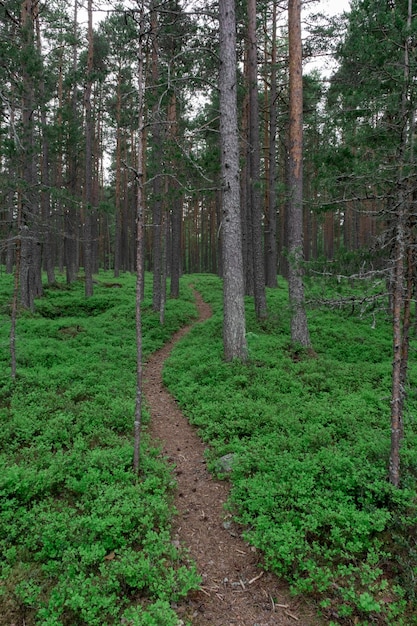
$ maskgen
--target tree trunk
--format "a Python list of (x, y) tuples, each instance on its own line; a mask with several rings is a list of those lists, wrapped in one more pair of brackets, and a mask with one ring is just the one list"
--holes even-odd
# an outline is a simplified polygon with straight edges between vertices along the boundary
[(170, 272), (170, 296), (173, 298), (179, 298), (179, 286), (181, 270), (182, 235), (182, 220), (183, 206), (182, 199), (179, 194), (176, 183), (172, 182), (170, 186), (171, 187), (170, 196), (172, 198), (171, 225)]
[[(240, 199), (241, 213), (242, 246), (243, 254), (244, 282), (244, 291), (245, 295), (254, 296), (254, 273), (253, 250), (252, 219), (252, 214), (250, 206), (250, 159), (249, 128), (249, 99), (248, 94), (245, 94), (242, 109), (241, 133), (243, 138), (241, 150), (243, 163), (241, 171)], [(245, 66), (245, 72), (248, 72), (248, 65), (246, 59)]]
[(152, 206), (152, 250), (153, 272), (153, 286), (152, 307), (155, 312), (159, 312), (161, 307), (162, 271), (162, 205), (163, 175), (161, 171), (163, 160), (163, 143), (160, 105), (158, 96), (159, 92), (158, 30), (158, 24), (156, 8), (152, 8), (151, 15), (152, 45), (152, 62), (153, 116), (151, 133), (153, 141), (152, 150), (153, 157)]
[(302, 167), (303, 149), (303, 96), (302, 73), (301, 6), (301, 0), (289, 0), (288, 9), (289, 43), (289, 97), (290, 101), (289, 140), (288, 204), (289, 266), (289, 299), (292, 310), (291, 323), (291, 339), (294, 344), (300, 344), (305, 347), (311, 346), (304, 303), (304, 289), (302, 276), (303, 246), (302, 238), (303, 234), (303, 171)]
[[(66, 281), (69, 285), (76, 280), (78, 268), (78, 213), (76, 200), (78, 192), (78, 147), (76, 142), (72, 136), (67, 138), (68, 143), (67, 147), (68, 155), (68, 189), (72, 199), (66, 203), (64, 218), (64, 251), (66, 271)], [(74, 41), (72, 59), (72, 67), (74, 78), (74, 82), (77, 74), (78, 56), (78, 0), (75, 0), (74, 5), (73, 34)], [(71, 90), (70, 108), (70, 129), (73, 130), (77, 128), (79, 122), (77, 112), (78, 86), (75, 81)]]
[[(54, 261), (52, 251), (52, 234), (51, 230), (52, 224), (50, 189), (51, 185), (50, 177), (49, 142), (47, 135), (47, 118), (45, 100), (45, 84), (42, 66), (42, 72), (39, 83), (39, 93), (41, 100), (41, 128), (42, 144), (41, 167), (41, 181), (42, 185), (41, 196), (41, 209), (43, 236), (43, 248), (42, 250), (43, 264), (47, 274), (48, 285), (51, 285), (55, 283)], [(41, 58), (42, 46), (39, 19), (39, 16), (37, 13), (35, 22), (36, 28), (37, 47), (39, 58)]]
[[(7, 221), (8, 227), (7, 233), (6, 256), (6, 274), (13, 274), (13, 266), (15, 259), (17, 263), (17, 259), (15, 257), (15, 249), (17, 248), (16, 231), (19, 232), (20, 226), (16, 227), (16, 222), (14, 218), (14, 198), (16, 193), (13, 189), (12, 183), (10, 182), (9, 185), (6, 196)], [(13, 145), (14, 140), (15, 114), (14, 105), (11, 103), (9, 111), (10, 118), (9, 123), (9, 137), (10, 145)], [(17, 164), (9, 157), (8, 170), (7, 169), (9, 181), (14, 181), (17, 175)], [(13, 104), (13, 99), (10, 100)]]
[[(9, 347), (10, 345), (11, 367), (11, 376), (12, 380), (16, 380), (17, 370), (16, 343), (16, 330), (18, 311), (19, 284), (21, 255), (21, 243), (20, 236), (16, 239), (15, 260), (16, 260), (14, 278), (14, 286), (11, 307), (11, 319), (10, 340)], [(20, 199), (18, 202), (17, 219), (17, 223), (19, 234), (21, 229), (21, 220), (22, 216)]]
[[(409, 232), (412, 228), (410, 216), (412, 212), (410, 205), (413, 201), (413, 194), (408, 177), (404, 173), (404, 168), (407, 160), (411, 160), (413, 151), (408, 144), (410, 140), (408, 133), (408, 127), (413, 128), (413, 123), (406, 124), (415, 115), (410, 104), (412, 100), (409, 95), (410, 66), (409, 61), (409, 50), (410, 40), (408, 35), (411, 29), (412, 17), (412, 0), (408, 0), (408, 8), (407, 29), (404, 48), (404, 80), (402, 93), (401, 112), (402, 133), (399, 149), (400, 153), (399, 158), (398, 212), (396, 217), (394, 257), (393, 294), (393, 356), (391, 410), (391, 445), (389, 465), (389, 481), (396, 487), (400, 487), (400, 447), (403, 434), (403, 416), (404, 394), (407, 370), (410, 316), (410, 304), (412, 289), (412, 279), (411, 244), (413, 240)], [(407, 277), (407, 298), (404, 292), (404, 282)]]
[(393, 356), (392, 379), (391, 416), (391, 446), (389, 466), (389, 480), (394, 486), (399, 487), (400, 481), (400, 446), (403, 432), (402, 419), (403, 396), (402, 375), (404, 365), (402, 360), (403, 352), (403, 343), (401, 318), (404, 301), (403, 287), (404, 277), (405, 235), (404, 205), (402, 205), (397, 219), (396, 234), (395, 258), (393, 284)]
[(39, 236), (39, 214), (37, 192), (37, 178), (34, 133), (35, 91), (34, 81), (36, 77), (32, 65), (29, 70), (28, 64), (38, 55), (34, 43), (34, 23), (37, 7), (37, 3), (32, 0), (24, 0), (21, 6), (22, 65), (22, 130), (21, 149), (23, 186), (22, 193), (22, 226), (20, 230), (21, 244), (21, 273), (20, 280), (21, 302), (24, 307), (33, 310), (35, 297), (42, 295), (41, 266), (41, 260)]
[(249, 92), (249, 165), (250, 200), (252, 228), (253, 248), (254, 301), (256, 317), (260, 319), (267, 317), (267, 309), (265, 287), (264, 257), (262, 246), (262, 223), (260, 167), (259, 107), (258, 96), (257, 36), (256, 31), (256, 0), (248, 0), (248, 68)]
[(93, 127), (92, 104), (91, 100), (92, 96), (93, 49), (92, 0), (88, 0), (88, 47), (87, 66), (86, 83), (84, 96), (85, 118), (85, 199), (84, 222), (84, 245), (83, 249), (84, 255), (85, 287), (85, 296), (89, 297), (93, 295), (93, 246), (92, 217), (93, 195)]
[[(59, 54), (59, 62), (57, 91), (58, 107), (56, 114), (57, 134), (57, 142), (58, 146), (54, 171), (54, 184), (57, 189), (63, 190), (64, 186), (63, 179), (63, 156), (64, 144), (63, 121), (63, 62), (64, 48), (62, 45)], [(55, 238), (55, 262), (58, 266), (58, 270), (61, 274), (64, 271), (65, 245), (64, 204), (61, 197), (56, 200), (55, 207), (55, 230), (56, 234)]]
[[(181, 243), (182, 237), (183, 203), (182, 192), (180, 192), (178, 181), (172, 178), (169, 182), (169, 195), (172, 206), (171, 219), (171, 253), (170, 268), (171, 272), (170, 295), (173, 299), (179, 297), (181, 266), (181, 258), (182, 248)], [(178, 129), (177, 118), (177, 105), (175, 92), (172, 91), (168, 108), (168, 132), (170, 136), (173, 147), (177, 140)], [(174, 167), (173, 156), (171, 153), (170, 158), (172, 168)]]
[(121, 261), (121, 225), (122, 221), (121, 210), (121, 146), (122, 141), (121, 120), (121, 109), (122, 105), (121, 90), (121, 83), (122, 79), (121, 70), (119, 66), (117, 86), (116, 124), (116, 152), (115, 175), (115, 224), (114, 247), (114, 275), (117, 279), (120, 273)]
[(235, 6), (233, 0), (220, 0), (219, 6), (220, 48), (220, 73), (219, 77), (220, 99), (220, 132), (221, 148), (222, 202), (223, 284), (224, 321), (223, 326), (224, 357), (228, 361), (236, 358), (244, 360), (247, 358), (247, 349), (245, 331), (244, 287), (241, 230), (240, 206), (239, 151), (237, 113), (236, 38)]
[(268, 187), (267, 202), (267, 210), (265, 218), (265, 282), (268, 287), (277, 287), (277, 200), (276, 187), (277, 165), (276, 145), (277, 123), (277, 53), (276, 38), (277, 2), (274, 0), (273, 4), (272, 27), (271, 73), (269, 96), (269, 123), (268, 146), (268, 176), (267, 183)]
[(140, 27), (137, 56), (138, 66), (137, 76), (138, 84), (138, 130), (136, 150), (137, 192), (136, 201), (136, 270), (137, 274), (136, 287), (136, 346), (137, 350), (136, 363), (136, 392), (134, 434), (134, 445), (133, 466), (135, 473), (139, 474), (142, 411), (143, 368), (142, 361), (142, 329), (141, 306), (144, 278), (144, 160), (143, 142), (144, 138), (144, 54), (143, 49), (144, 27), (144, 6), (142, 0), (139, 10), (139, 23)]
[(222, 212), (222, 195), (221, 191), (216, 191), (215, 196), (216, 226), (217, 224), (216, 233), (216, 242), (217, 256), (216, 254), (217, 262), (217, 272), (220, 277), (223, 278), (223, 264), (222, 251), (223, 247), (222, 242), (222, 231), (221, 227), (222, 217), (221, 218)]
[(160, 313), (160, 324), (163, 325), (165, 321), (166, 295), (167, 267), (167, 251), (169, 236), (169, 221), (166, 210), (162, 216), (162, 223), (161, 227), (162, 231), (162, 247), (161, 262), (162, 266), (161, 279), (161, 293), (159, 315)]

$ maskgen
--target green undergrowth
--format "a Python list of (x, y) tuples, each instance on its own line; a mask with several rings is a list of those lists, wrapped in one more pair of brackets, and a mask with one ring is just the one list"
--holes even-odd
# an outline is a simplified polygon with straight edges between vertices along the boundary
[[(321, 307), (309, 311), (309, 325), (314, 352), (290, 346), (287, 288), (283, 280), (277, 289), (267, 291), (269, 318), (262, 323), (255, 322), (252, 298), (246, 299), (249, 363), (225, 363), (222, 358), (222, 297), (220, 280), (212, 276), (193, 276), (193, 283), (213, 309), (213, 318), (195, 328), (175, 348), (164, 370), (165, 381), (208, 445), (207, 458), (213, 472), (219, 467), (218, 458), (233, 453), (229, 509), (242, 526), (245, 539), (264, 553), (264, 565), (290, 581), (295, 594), (313, 595), (327, 624), (378, 624), (409, 626), (416, 623), (417, 529), (416, 499), (417, 451), (415, 339), (412, 343), (402, 459), (402, 490), (393, 489), (386, 480), (390, 444), (391, 330), (386, 311), (364, 307), (354, 312), (351, 307), (332, 310)], [(333, 301), (342, 288), (338, 284), (316, 287)], [(348, 284), (341, 286), (346, 294), (352, 291)]]
[[(0, 274), (0, 290), (3, 296), (0, 326), (0, 624), (22, 623), (58, 626), (117, 624), (159, 626), (176, 626), (178, 621), (171, 604), (198, 585), (198, 577), (186, 554), (173, 547), (170, 534), (173, 513), (172, 500), (173, 479), (157, 451), (149, 445), (145, 425), (141, 454), (141, 480), (136, 480), (132, 471), (132, 439), (136, 382), (135, 311), (135, 276), (126, 273), (115, 281), (110, 274), (99, 274), (93, 297), (85, 300), (83, 281), (67, 287), (62, 278), (54, 287), (46, 288), (44, 297), (36, 301), (36, 313), (20, 312), (16, 332), (17, 380), (13, 385), (10, 379), (9, 350), (11, 277)], [(163, 345), (173, 332), (196, 316), (191, 290), (184, 285), (182, 298), (167, 301), (165, 326), (160, 327), (158, 314), (152, 312), (150, 293), (147, 285), (143, 310), (144, 357)]]

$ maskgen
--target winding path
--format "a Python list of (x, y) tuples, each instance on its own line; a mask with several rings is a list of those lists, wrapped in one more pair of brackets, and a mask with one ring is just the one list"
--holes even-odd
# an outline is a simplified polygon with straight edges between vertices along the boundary
[[(151, 416), (149, 429), (151, 437), (162, 445), (163, 453), (172, 465), (177, 484), (175, 503), (178, 513), (174, 523), (174, 541), (187, 547), (191, 558), (195, 561), (203, 582), (200, 590), (192, 593), (176, 607), (180, 623), (191, 622), (193, 626), (287, 626), (297, 624), (301, 626), (319, 626), (314, 610), (301, 600), (292, 598), (285, 583), (260, 568), (261, 555), (242, 540), (239, 528), (226, 517), (223, 506), (227, 499), (229, 490), (228, 481), (219, 481), (213, 478), (207, 470), (204, 459), (204, 445), (194, 429), (184, 417), (175, 401), (162, 384), (162, 368), (175, 343), (191, 329), (191, 325), (179, 330), (166, 345), (152, 356), (145, 367), (144, 393)], [(195, 293), (199, 316), (198, 323), (210, 318), (211, 310), (199, 294)]]

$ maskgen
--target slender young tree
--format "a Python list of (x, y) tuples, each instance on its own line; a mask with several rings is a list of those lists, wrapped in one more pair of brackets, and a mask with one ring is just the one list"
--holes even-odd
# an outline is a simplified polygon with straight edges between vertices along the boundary
[(291, 323), (291, 341), (306, 347), (311, 346), (305, 309), (302, 263), (303, 257), (303, 141), (303, 99), (302, 66), (301, 13), (301, 0), (289, 0), (288, 7), (289, 53), (289, 149), (288, 176), (288, 224), (289, 244), (288, 248), (289, 256), (289, 299), (292, 310)]
[(223, 330), (224, 356), (227, 361), (237, 358), (243, 360), (247, 359), (247, 348), (245, 332), (244, 285), (242, 251), (240, 206), (239, 157), (239, 147), (237, 117), (236, 37), (235, 0), (220, 0), (219, 5), (220, 49), (220, 71), (219, 75), (220, 105), (221, 174), (222, 178), (222, 219), (221, 226), (223, 273), (223, 293), (224, 315)]
[(152, 155), (154, 163), (152, 183), (152, 250), (153, 272), (153, 295), (152, 305), (154, 311), (160, 311), (162, 294), (162, 243), (163, 177), (160, 166), (163, 162), (163, 123), (161, 119), (162, 112), (160, 104), (159, 63), (159, 27), (156, 3), (152, 3), (150, 19), (152, 36), (151, 41), (151, 67), (152, 89), (152, 122), (151, 126), (152, 148)]
[(85, 281), (85, 294), (87, 298), (93, 295), (93, 259), (92, 240), (93, 236), (92, 229), (93, 182), (93, 123), (92, 104), (91, 100), (92, 96), (93, 68), (93, 52), (94, 48), (93, 35), (92, 0), (88, 0), (88, 45), (87, 66), (86, 83), (84, 96), (85, 118), (85, 203), (84, 226), (84, 259)]
[(272, 23), (271, 56), (270, 63), (265, 63), (271, 67), (269, 94), (269, 124), (267, 137), (268, 147), (267, 190), (266, 203), (265, 226), (265, 282), (268, 287), (277, 287), (277, 195), (276, 191), (277, 175), (277, 57), (277, 0), (273, 0), (272, 9)]
[(137, 106), (138, 110), (138, 130), (136, 148), (137, 180), (136, 213), (136, 270), (137, 274), (136, 287), (136, 329), (137, 369), (134, 433), (134, 452), (133, 465), (135, 473), (139, 474), (141, 432), (142, 414), (143, 373), (142, 356), (142, 326), (141, 307), (144, 278), (144, 235), (145, 213), (144, 182), (144, 56), (144, 5), (143, 0), (139, 0), (138, 14), (139, 28), (137, 56), (137, 74), (138, 90), (137, 94), (138, 100)]

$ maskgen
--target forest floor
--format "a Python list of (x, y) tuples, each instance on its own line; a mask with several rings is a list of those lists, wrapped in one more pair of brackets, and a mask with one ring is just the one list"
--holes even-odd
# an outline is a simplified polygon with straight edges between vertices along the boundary
[[(175, 401), (165, 388), (162, 381), (163, 366), (174, 345), (191, 329), (191, 325), (179, 330), (164, 347), (153, 355), (146, 364), (143, 389), (151, 417), (149, 429), (151, 437), (162, 447), (162, 453), (172, 466), (177, 483), (175, 505), (178, 513), (174, 521), (173, 540), (187, 549), (191, 559), (195, 562), (202, 581), (201, 589), (191, 593), (175, 607), (181, 624), (190, 623), (194, 626), (287, 626), (297, 624), (301, 626), (318, 626), (324, 623), (317, 618), (313, 605), (303, 598), (291, 596), (287, 584), (262, 568), (262, 556), (257, 550), (246, 543), (241, 536), (242, 529), (236, 525), (225, 511), (224, 504), (228, 498), (229, 482), (216, 480), (207, 470), (204, 458), (205, 445), (198, 436), (195, 428), (188, 423)], [(195, 296), (199, 314), (198, 323), (210, 318), (211, 309), (196, 292)]]

